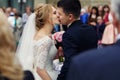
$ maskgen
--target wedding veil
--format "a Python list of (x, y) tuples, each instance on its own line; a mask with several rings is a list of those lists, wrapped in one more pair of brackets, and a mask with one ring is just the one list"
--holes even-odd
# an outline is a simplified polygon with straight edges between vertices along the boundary
[(16, 55), (18, 59), (19, 60), (21, 65), (22, 65), (24, 71), (25, 70), (32, 70), (33, 68), (32, 69), (33, 65), (33, 60), (34, 62), (33, 57), (33, 38), (35, 34), (36, 31), (35, 26), (35, 13), (34, 13), (29, 16), (31, 17), (29, 17), (27, 22), (25, 26), (24, 27), (24, 28), (21, 38), (19, 42), (19, 44), (17, 48)]

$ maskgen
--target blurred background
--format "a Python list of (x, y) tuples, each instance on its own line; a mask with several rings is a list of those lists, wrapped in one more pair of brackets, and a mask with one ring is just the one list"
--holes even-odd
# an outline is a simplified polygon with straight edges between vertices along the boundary
[[(33, 8), (34, 10), (35, 5), (37, 5), (39, 3), (50, 3), (57, 4), (55, 3), (59, 0), (0, 0), (0, 7), (6, 7), (4, 8), (9, 7), (13, 7), (17, 9), (20, 13), (24, 13), (25, 12), (25, 8), (26, 6), (30, 6), (32, 10)], [(82, 7), (89, 6), (91, 6), (96, 5), (94, 6), (99, 5), (109, 4), (109, 1), (111, 0), (80, 0), (81, 2)]]

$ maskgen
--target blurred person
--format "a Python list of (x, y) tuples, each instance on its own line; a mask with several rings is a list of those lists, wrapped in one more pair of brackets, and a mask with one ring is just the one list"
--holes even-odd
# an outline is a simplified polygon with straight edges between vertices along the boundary
[[(106, 28), (105, 28), (103, 36), (101, 42), (101, 47), (104, 47), (112, 45), (116, 42), (116, 36), (118, 33), (116, 29), (112, 23), (113, 21), (113, 19), (111, 11), (110, 11), (108, 15), (108, 21), (106, 25)], [(110, 4), (110, 6), (111, 6), (111, 5)]]
[(80, 17), (80, 19), (82, 22), (87, 24), (89, 15), (83, 7), (81, 10)]
[(11, 12), (12, 12), (12, 7), (8, 7), (5, 9), (5, 13), (7, 17), (9, 17)]
[(9, 9), (9, 7), (5, 10), (7, 10), (5, 14), (7, 14), (8, 21), (10, 25), (10, 26), (14, 33), (15, 21), (15, 15), (13, 11), (12, 13), (12, 8), (10, 7)]
[(93, 6), (89, 5), (86, 10), (87, 10), (88, 15), (90, 15), (92, 7)]
[(18, 45), (20, 37), (21, 37), (22, 32), (23, 28), (22, 23), (22, 19), (23, 18), (19, 17), (19, 13), (15, 13), (14, 19), (14, 23), (13, 32), (15, 37), (16, 43), (16, 45)]
[(67, 80), (120, 80), (120, 68), (119, 70), (120, 66), (120, 0), (111, 0), (112, 8), (113, 24), (113, 26), (117, 28), (118, 34), (116, 40), (117, 38), (117, 41), (114, 45), (106, 47), (101, 49), (93, 50), (83, 53), (82, 54), (77, 56), (73, 58), (71, 63), (70, 66), (68, 75)]
[(93, 6), (91, 10), (90, 17), (89, 15), (88, 24), (89, 24), (94, 27), (97, 25), (97, 21), (98, 13), (98, 8), (95, 6)]
[(10, 24), (10, 26), (15, 36), (16, 42), (18, 43), (20, 36), (22, 33), (23, 26), (22, 25), (22, 18), (20, 17), (18, 12), (12, 13), (14, 12), (10, 13), (10, 16), (8, 17), (8, 21)]
[(32, 13), (31, 9), (28, 5), (25, 10), (26, 12), (22, 14), (22, 18), (23, 26), (25, 25), (28, 19), (28, 18)]
[(18, 12), (16, 8), (12, 8), (12, 11), (15, 15), (15, 13), (19, 13)]
[(103, 7), (104, 6), (100, 5), (98, 7), (98, 15), (103, 17)]
[(12, 8), (12, 12), (15, 14), (18, 14), (19, 17), (22, 17), (20, 13), (16, 8)]
[(112, 25), (113, 19), (111, 11), (108, 16), (109, 24), (106, 25), (103, 35), (101, 42), (101, 47), (104, 47), (112, 45), (116, 42), (116, 36), (118, 33), (116, 29), (116, 27), (114, 27), (113, 23)]
[(105, 27), (107, 26), (104, 24), (102, 16), (98, 16), (97, 19), (97, 23), (96, 28), (98, 36), (98, 41), (101, 41)]
[(57, 50), (55, 46), (54, 42), (51, 37), (51, 33), (53, 29), (55, 24), (59, 24), (59, 18), (58, 14), (56, 10), (52, 5), (48, 4), (39, 4), (36, 8), (34, 13), (30, 15), (30, 16), (24, 28), (23, 34), (17, 49), (16, 55), (21, 63), (24, 70), (28, 70), (32, 71), (35, 77), (35, 80), (56, 80), (57, 76), (58, 76), (58, 72), (53, 69), (53, 63), (52, 63), (55, 56), (57, 52)]
[(62, 68), (59, 75), (58, 76), (57, 80), (66, 80), (66, 78), (70, 62), (72, 57), (76, 55), (78, 55), (79, 52), (81, 52), (94, 48), (98, 47), (97, 46), (97, 36), (96, 32), (93, 28), (93, 27), (87, 25), (82, 23), (79, 19), (80, 15), (81, 5), (79, 1), (80, 0), (59, 0), (57, 4), (58, 8), (60, 23), (63, 25), (67, 25), (68, 28), (63, 35), (62, 40), (63, 53), (65, 58), (65, 60)]
[(108, 25), (109, 23), (109, 19), (108, 18), (110, 11), (110, 7), (108, 5), (104, 5), (103, 8), (103, 19), (105, 24)]
[(7, 17), (1, 12), (0, 13), (0, 20), (1, 18), (0, 23), (0, 80), (23, 80), (23, 72), (21, 67), (17, 62), (15, 56), (15, 41), (11, 30), (10, 29), (9, 25), (7, 21)]

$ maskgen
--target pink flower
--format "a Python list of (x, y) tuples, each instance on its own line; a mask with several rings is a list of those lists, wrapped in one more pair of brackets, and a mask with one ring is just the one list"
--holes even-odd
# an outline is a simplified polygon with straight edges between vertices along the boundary
[(65, 31), (59, 31), (61, 32), (57, 32), (52, 35), (52, 37), (53, 39), (59, 41), (57, 42), (62, 42), (62, 36), (64, 32)]

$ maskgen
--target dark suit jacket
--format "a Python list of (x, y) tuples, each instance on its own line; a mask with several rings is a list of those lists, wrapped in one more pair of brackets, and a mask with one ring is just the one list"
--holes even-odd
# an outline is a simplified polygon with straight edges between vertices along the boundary
[(70, 68), (68, 74), (67, 80), (120, 80), (120, 40), (118, 41), (117, 42), (117, 43), (112, 46), (111, 46), (104, 48), (96, 50), (93, 50), (88, 52), (82, 53), (82, 54), (75, 57), (74, 57), (70, 66)]
[(26, 70), (25, 72), (24, 70), (24, 80), (35, 80), (33, 75), (30, 71)]
[(84, 50), (88, 50), (92, 48), (96, 48), (97, 46), (97, 36), (96, 31), (93, 29), (94, 28), (85, 24), (81, 24), (83, 23), (79, 20), (78, 20), (74, 22), (69, 26), (69, 28), (63, 35), (63, 41), (62, 43), (63, 47), (63, 51), (65, 59), (65, 61), (61, 71), (59, 75), (58, 74), (58, 79), (56, 80), (66, 80), (66, 76), (68, 69), (71, 58), (72, 57), (76, 55), (81, 52), (86, 51)]

